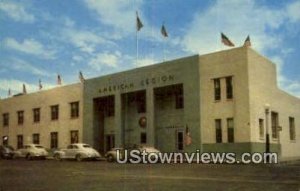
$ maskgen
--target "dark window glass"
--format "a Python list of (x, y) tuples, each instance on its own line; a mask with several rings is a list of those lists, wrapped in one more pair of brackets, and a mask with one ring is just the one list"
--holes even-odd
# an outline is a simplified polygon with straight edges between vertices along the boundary
[(229, 143), (233, 143), (234, 141), (234, 122), (233, 118), (228, 118), (227, 121), (228, 137), (228, 141)]
[(33, 134), (33, 144), (40, 144), (40, 135), (38, 134)]
[(3, 126), (6, 127), (4, 126), (9, 126), (9, 113), (4, 113), (3, 116)]
[(147, 142), (147, 134), (144, 132), (142, 132), (140, 136), (140, 143), (142, 144), (146, 144)]
[(34, 108), (33, 111), (33, 122), (38, 123), (36, 122), (40, 122), (40, 108)]
[(17, 112), (18, 120), (18, 124), (21, 125), (24, 123), (24, 111), (19, 111)]
[(17, 135), (17, 149), (19, 149), (23, 147), (23, 135)]
[(272, 134), (272, 138), (276, 138), (274, 139), (278, 138), (278, 113), (274, 112), (271, 112), (271, 120)]
[(296, 140), (295, 125), (295, 121), (293, 117), (289, 117), (289, 126), (290, 136), (290, 140)]
[(177, 140), (177, 149), (178, 151), (182, 151), (184, 148), (184, 135), (183, 131), (178, 131), (177, 134), (177, 138), (176, 136)]
[(135, 97), (136, 102), (137, 106), (137, 112), (140, 113), (145, 113), (146, 111), (146, 91), (139, 91), (141, 92), (136, 92)]
[(232, 99), (233, 97), (233, 90), (232, 81), (232, 77), (226, 77), (226, 93), (227, 99)]
[(71, 144), (76, 143), (78, 143), (79, 142), (78, 131), (71, 131), (70, 133), (71, 141), (70, 139)]
[(265, 135), (264, 134), (264, 120), (263, 119), (259, 119), (259, 135), (260, 139), (263, 139)]
[(176, 109), (180, 109), (184, 108), (184, 103), (183, 90), (183, 86), (181, 85), (177, 85), (179, 86), (174, 86), (176, 87), (175, 92), (175, 107)]
[(55, 105), (51, 106), (51, 120), (58, 120), (59, 116), (59, 105)]
[(220, 79), (214, 79), (214, 98), (216, 101), (221, 100), (221, 88)]
[(216, 119), (215, 122), (216, 136), (216, 143), (222, 143), (222, 132), (221, 119)]
[(56, 132), (51, 132), (50, 137), (51, 135), (50, 145), (51, 149), (56, 148), (58, 148), (58, 133)]
[(70, 110), (71, 118), (75, 118), (79, 117), (79, 102), (72, 102), (71, 104), (70, 102), (70, 106), (71, 112)]

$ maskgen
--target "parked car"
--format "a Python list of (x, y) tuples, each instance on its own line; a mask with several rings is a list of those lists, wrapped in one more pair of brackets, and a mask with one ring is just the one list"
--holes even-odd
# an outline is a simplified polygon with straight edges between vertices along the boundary
[[(157, 154), (157, 157), (160, 152), (160, 151), (153, 147), (144, 145), (135, 145), (131, 147), (121, 148), (114, 148), (109, 151), (105, 154), (105, 158), (106, 158), (108, 162), (113, 162), (117, 160), (117, 153), (118, 149), (119, 151), (120, 156), (119, 156), (121, 160), (123, 160), (125, 159), (125, 155), (126, 153), (127, 155), (127, 159), (131, 158), (130, 157), (129, 155), (132, 150), (138, 150), (141, 154), (144, 150), (148, 155), (151, 153)], [(125, 153), (125, 150), (127, 150), (127, 152)]]
[(97, 151), (90, 146), (90, 145), (83, 143), (78, 143), (74, 144), (70, 144), (66, 149), (60, 149), (56, 151), (54, 151), (54, 155), (53, 155), (56, 160), (69, 159), (74, 159), (78, 161), (81, 161), (87, 159), (99, 160), (101, 157), (101, 156), (98, 151)]
[(14, 154), (14, 148), (10, 146), (2, 145), (0, 145), (0, 158), (5, 159), (12, 159)]
[(15, 151), (13, 156), (14, 158), (18, 158), (23, 157), (29, 160), (36, 158), (45, 159), (48, 155), (48, 153), (44, 147), (40, 145), (36, 144), (27, 144), (22, 147), (22, 148)]

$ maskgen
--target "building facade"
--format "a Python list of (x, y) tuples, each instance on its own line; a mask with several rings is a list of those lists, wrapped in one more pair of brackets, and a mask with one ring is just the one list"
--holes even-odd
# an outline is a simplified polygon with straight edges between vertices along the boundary
[(80, 83), (24, 95), (11, 97), (0, 101), (1, 125), (0, 134), (3, 144), (9, 144), (18, 148), (24, 143), (37, 142), (49, 148), (63, 147), (72, 142), (84, 142), (90, 144), (103, 153), (111, 148), (137, 144), (145, 144), (154, 146), (164, 152), (194, 152), (198, 150), (202, 152), (264, 152), (266, 148), (266, 134), (270, 135), (270, 151), (280, 153), (282, 159), (295, 158), (300, 158), (300, 132), (300, 100), (284, 92), (277, 87), (276, 68), (274, 64), (247, 46), (205, 55), (197, 55), (100, 77), (85, 80), (84, 83)]

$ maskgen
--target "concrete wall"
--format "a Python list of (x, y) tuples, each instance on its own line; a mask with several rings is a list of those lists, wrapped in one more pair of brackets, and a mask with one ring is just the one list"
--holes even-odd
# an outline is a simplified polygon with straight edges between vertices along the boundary
[[(23, 135), (23, 144), (32, 143), (32, 134), (36, 133), (40, 133), (40, 144), (50, 149), (50, 132), (58, 132), (58, 147), (66, 147), (70, 142), (70, 130), (79, 130), (79, 141), (82, 141), (82, 113), (83, 109), (82, 92), (82, 84), (75, 84), (55, 88), (48, 90), (44, 90), (37, 92), (9, 98), (2, 100), (0, 106), (1, 115), (0, 120), (0, 131), (1, 143), (3, 136), (9, 136), (9, 144), (16, 148), (17, 144), (17, 135)], [(70, 102), (74, 102), (79, 100), (79, 118), (70, 119)], [(59, 120), (51, 120), (51, 113), (50, 106), (53, 105), (59, 105)], [(40, 122), (37, 123), (33, 122), (33, 108), (40, 108)], [(24, 122), (22, 125), (18, 125), (17, 120), (17, 111), (24, 110)], [(3, 121), (2, 113), (9, 113), (9, 127), (3, 127)]]

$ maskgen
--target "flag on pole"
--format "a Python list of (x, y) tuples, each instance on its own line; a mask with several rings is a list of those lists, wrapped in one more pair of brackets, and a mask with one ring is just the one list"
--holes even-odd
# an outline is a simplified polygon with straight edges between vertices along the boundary
[(192, 139), (190, 134), (188, 126), (186, 124), (186, 128), (185, 141), (185, 145), (190, 145), (192, 143)]
[(250, 36), (248, 35), (244, 42), (244, 45), (242, 46), (248, 46), (246, 47), (251, 46)]
[(57, 85), (62, 85), (62, 80), (60, 75), (58, 73), (57, 78)]
[(164, 25), (164, 23), (161, 28), (161, 33), (163, 36), (164, 37), (168, 37), (168, 34)]
[(83, 75), (81, 71), (79, 73), (79, 78), (82, 84), (84, 81), (85, 80)]
[(227, 36), (222, 33), (221, 34), (221, 40), (224, 45), (232, 47), (235, 46), (229, 39)]
[(11, 95), (11, 89), (9, 87), (8, 92), (8, 97), (12, 96)]
[(140, 19), (138, 15), (138, 13), (136, 10), (136, 30), (139, 31), (140, 31), (140, 30), (143, 26), (143, 24)]
[(43, 88), (40, 78), (39, 81), (39, 90), (41, 90)]
[(27, 94), (27, 92), (25, 84), (23, 84), (23, 94)]

